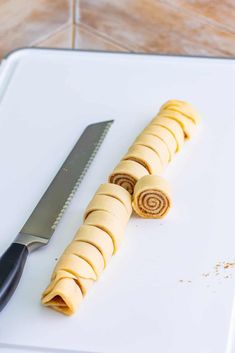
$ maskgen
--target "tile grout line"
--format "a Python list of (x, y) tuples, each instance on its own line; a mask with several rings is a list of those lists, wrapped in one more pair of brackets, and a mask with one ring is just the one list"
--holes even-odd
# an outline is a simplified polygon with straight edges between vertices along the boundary
[(121, 48), (119, 49), (124, 49), (130, 52), (134, 52), (136, 50), (133, 48), (125, 46), (111, 37), (110, 37), (105, 34), (101, 32), (96, 30), (92, 27), (83, 22), (79, 21), (77, 21), (76, 24), (76, 26), (80, 26), (81, 28), (94, 35), (101, 38), (106, 41), (111, 43), (112, 44), (117, 46)]
[(75, 26), (76, 22), (76, 9), (78, 5), (79, 7), (79, 5), (76, 0), (71, 0), (73, 1), (72, 6), (72, 23), (71, 40), (71, 48), (73, 49), (75, 48), (76, 36), (76, 30)]
[(46, 35), (47, 36), (44, 36), (37, 40), (32, 42), (32, 43), (28, 45), (30, 46), (37, 46), (39, 45), (46, 40), (47, 40), (53, 37), (57, 34), (63, 31), (64, 30), (69, 29), (71, 27), (71, 23), (69, 24), (67, 24), (60, 27), (56, 31), (52, 32), (51, 33)]
[(199, 13), (199, 12), (188, 9), (182, 6), (179, 6), (172, 3), (171, 0), (157, 0), (164, 5), (168, 6), (176, 10), (179, 10), (185, 13), (185, 14), (189, 14), (191, 16), (195, 16), (195, 13), (199, 21), (209, 25), (214, 28), (221, 29), (231, 34), (235, 35), (235, 29), (233, 30), (225, 25), (221, 24), (218, 22), (212, 19), (211, 19), (205, 15)]
[[(182, 53), (173, 52), (175, 53), (169, 53), (169, 51), (154, 51), (145, 46), (142, 46), (142, 49), (136, 49), (131, 45), (136, 43), (128, 43), (129, 47), (125, 47), (122, 45), (120, 45), (118, 41), (107, 36), (102, 34), (102, 32), (97, 31), (92, 27), (82, 22), (82, 23), (77, 24), (89, 32), (106, 40), (113, 44), (120, 46), (124, 49), (124, 48), (128, 50), (130, 52), (142, 52), (156, 54), (165, 54), (172, 55), (170, 54), (177, 55), (189, 55), (191, 54), (186, 52)], [(215, 52), (216, 50), (216, 55), (223, 57), (228, 54), (225, 52), (217, 48), (212, 48)], [(184, 38), (185, 41), (190, 44), (190, 42), (188, 38)], [(215, 55), (213, 54), (207, 54), (205, 55), (209, 57)], [(174, 35), (176, 39), (178, 38)], [(231, 56), (230, 53), (229, 56)]]

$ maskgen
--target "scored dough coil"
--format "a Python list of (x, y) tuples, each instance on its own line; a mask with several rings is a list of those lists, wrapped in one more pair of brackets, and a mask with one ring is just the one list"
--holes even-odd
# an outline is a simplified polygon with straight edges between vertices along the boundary
[[(178, 100), (170, 100), (161, 106), (161, 107), (159, 112), (145, 128), (136, 139), (122, 159), (111, 174), (109, 178), (109, 182), (123, 186), (131, 195), (133, 194), (134, 186), (139, 179), (146, 175), (161, 175), (164, 169), (173, 158), (176, 152), (180, 151), (185, 140), (190, 138), (194, 131), (195, 127), (199, 120), (199, 116), (193, 107), (189, 103)], [(137, 164), (123, 163), (126, 162), (130, 162), (132, 161)], [(141, 166), (148, 170), (144, 172)]]
[(124, 207), (125, 206), (129, 216), (132, 212), (131, 201), (131, 197), (129, 192), (124, 188), (112, 183), (104, 183), (106, 184), (101, 184), (99, 188), (97, 189), (96, 194), (97, 195), (104, 195), (112, 197), (118, 200), (123, 203)]
[(120, 216), (120, 214), (123, 219), (126, 219), (126, 223), (130, 217), (130, 213), (127, 212), (127, 210), (123, 204), (117, 199), (110, 196), (104, 195), (95, 195), (93, 199), (91, 200), (86, 209), (84, 216), (84, 221), (89, 215), (90, 214), (95, 211), (99, 211), (99, 210), (108, 212), (115, 216)]
[(132, 205), (135, 212), (140, 216), (144, 218), (163, 218), (168, 212), (171, 206), (171, 195), (169, 186), (167, 182), (162, 177), (151, 175), (142, 178), (137, 182), (135, 186)]
[(160, 112), (166, 110), (170, 110), (175, 111), (186, 116), (188, 118), (195, 124), (197, 125), (200, 121), (200, 117), (197, 112), (191, 104), (187, 102), (179, 100), (168, 100), (167, 102), (163, 104), (160, 108)]
[(123, 160), (131, 160), (138, 163), (142, 165), (148, 170), (149, 174), (162, 174), (163, 170), (163, 166), (161, 161), (160, 158), (156, 152), (155, 152), (150, 148), (145, 146), (134, 144), (128, 151), (126, 155), (123, 158)]
[(84, 217), (84, 223), (77, 232), (73, 240), (67, 247), (57, 263), (53, 272), (50, 283), (42, 295), (42, 304), (67, 315), (70, 315), (74, 313), (84, 297), (105, 268), (111, 257), (116, 251), (124, 235), (124, 231), (132, 211), (131, 200), (130, 194), (120, 186), (113, 184), (106, 183), (101, 185), (87, 207)]
[[(184, 136), (186, 140), (190, 139), (193, 135), (195, 132), (196, 128), (196, 124), (191, 121), (193, 120), (191, 120), (184, 115), (176, 111), (166, 109), (159, 113), (161, 117), (166, 117), (170, 119), (174, 120), (179, 123), (184, 133)], [(152, 121), (157, 118), (155, 117)]]
[(105, 267), (110, 260), (113, 254), (114, 250), (113, 242), (110, 236), (104, 231), (94, 226), (86, 225), (82, 225), (79, 230), (76, 234), (74, 238), (74, 240), (83, 241), (87, 243), (91, 244), (97, 248), (99, 250), (103, 257), (104, 261), (104, 265)]
[(176, 141), (177, 147), (176, 151), (180, 151), (183, 145), (184, 141), (184, 135), (183, 130), (181, 126), (178, 122), (167, 117), (161, 116), (159, 113), (156, 118), (152, 120), (151, 125), (157, 125), (167, 128), (167, 130), (171, 132)]
[(152, 149), (157, 154), (161, 161), (163, 167), (165, 167), (168, 163), (170, 159), (170, 157), (168, 149), (165, 142), (162, 141), (159, 137), (147, 134), (148, 133), (144, 133), (140, 135), (139, 136), (135, 141), (135, 145), (142, 145)]

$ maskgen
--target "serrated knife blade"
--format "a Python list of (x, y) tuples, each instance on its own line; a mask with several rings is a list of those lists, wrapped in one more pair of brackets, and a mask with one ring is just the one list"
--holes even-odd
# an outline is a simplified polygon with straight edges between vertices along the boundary
[(63, 215), (94, 158), (108, 131), (114, 120), (110, 120), (89, 125), (83, 132), (79, 139), (45, 192), (30, 216), (22, 228), (15, 240), (0, 259), (0, 311), (4, 308), (12, 295), (20, 279), (28, 253), (33, 250), (47, 244), (54, 232), (56, 227)]

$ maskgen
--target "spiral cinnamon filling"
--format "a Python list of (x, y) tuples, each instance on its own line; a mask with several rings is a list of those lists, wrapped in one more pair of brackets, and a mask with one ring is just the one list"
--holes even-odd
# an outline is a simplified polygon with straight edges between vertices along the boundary
[(152, 175), (148, 175), (143, 177), (136, 183), (133, 195), (133, 200), (132, 205), (135, 212), (140, 216), (146, 218), (163, 218), (168, 212), (171, 207), (170, 189), (168, 184), (166, 180), (161, 177)]
[(146, 190), (139, 194), (137, 199), (138, 213), (142, 213), (143, 217), (157, 218), (161, 218), (166, 215), (170, 207), (170, 201), (167, 195), (165, 194), (160, 190)]
[(130, 194), (133, 194), (134, 187), (136, 183), (136, 179), (133, 177), (129, 175), (125, 174), (114, 174), (110, 176), (110, 182), (114, 184), (116, 184), (122, 187), (127, 190)]

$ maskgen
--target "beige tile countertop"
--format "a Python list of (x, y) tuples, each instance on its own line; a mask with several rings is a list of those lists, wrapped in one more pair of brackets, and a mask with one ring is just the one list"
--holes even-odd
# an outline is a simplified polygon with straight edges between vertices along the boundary
[(231, 57), (235, 56), (235, 1), (231, 0), (149, 0), (58, 0), (51, 1), (46, 0), (0, 0), (0, 58), (15, 48), (30, 46), (91, 49), (114, 51), (153, 52), (158, 53), (198, 55)]

